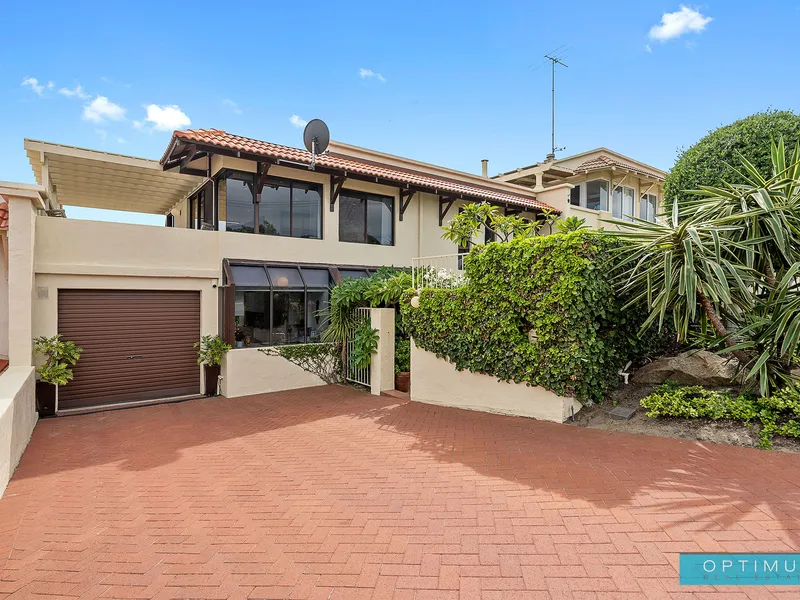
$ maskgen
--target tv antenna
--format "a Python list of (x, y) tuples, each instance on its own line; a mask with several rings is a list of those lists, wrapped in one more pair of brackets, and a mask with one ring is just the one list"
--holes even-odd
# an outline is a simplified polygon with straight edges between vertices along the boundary
[(545, 59), (551, 62), (551, 152), (546, 156), (546, 160), (554, 160), (556, 152), (565, 149), (563, 148), (557, 148), (555, 144), (555, 69), (557, 64), (567, 68), (569, 67), (558, 58), (550, 55), (544, 55)]
[(326, 151), (330, 141), (330, 134), (328, 126), (321, 119), (311, 119), (304, 128), (303, 137), (305, 148), (312, 153), (312, 160), (308, 170), (314, 170), (317, 155)]

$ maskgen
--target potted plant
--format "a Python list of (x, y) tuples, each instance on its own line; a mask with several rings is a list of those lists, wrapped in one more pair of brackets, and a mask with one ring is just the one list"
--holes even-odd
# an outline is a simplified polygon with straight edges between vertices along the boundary
[(244, 333), (241, 329), (237, 328), (234, 335), (236, 348), (243, 348), (245, 344), (245, 339), (246, 337)]
[(205, 393), (208, 397), (217, 395), (218, 379), (219, 379), (221, 362), (227, 352), (231, 349), (230, 345), (225, 343), (218, 335), (213, 336), (203, 336), (200, 342), (195, 343), (194, 346), (198, 351), (198, 364), (204, 365)]
[(398, 391), (408, 393), (410, 390), (410, 339), (402, 339), (398, 336), (395, 343), (395, 389)]
[(83, 350), (72, 342), (66, 341), (61, 341), (61, 333), (51, 337), (41, 336), (34, 339), (34, 354), (45, 356), (45, 362), (37, 368), (36, 394), (37, 410), (41, 416), (51, 416), (57, 413), (58, 386), (64, 386), (74, 377), (71, 367), (76, 364)]

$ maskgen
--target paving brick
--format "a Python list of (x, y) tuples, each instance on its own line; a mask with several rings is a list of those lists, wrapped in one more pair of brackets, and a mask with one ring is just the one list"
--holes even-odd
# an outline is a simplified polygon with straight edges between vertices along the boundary
[(0, 505), (0, 598), (297, 598), (308, 599), (489, 600), (741, 598), (756, 600), (795, 597), (791, 590), (682, 589), (676, 580), (679, 551), (800, 551), (800, 499), (795, 474), (800, 464), (798, 456), (677, 440), (628, 435), (372, 397), (349, 388), (330, 386), (236, 399), (219, 398), (40, 421)]

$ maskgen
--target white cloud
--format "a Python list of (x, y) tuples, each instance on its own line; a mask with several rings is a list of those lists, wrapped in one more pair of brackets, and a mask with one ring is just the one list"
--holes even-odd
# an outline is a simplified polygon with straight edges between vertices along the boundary
[(95, 131), (98, 136), (100, 137), (101, 143), (101, 144), (105, 144), (106, 141), (108, 136), (108, 132), (106, 130), (102, 129), (96, 129)]
[(95, 123), (102, 123), (108, 120), (113, 121), (119, 121), (125, 119), (125, 109), (118, 105), (110, 101), (107, 97), (101, 96), (97, 96), (95, 99), (84, 107), (83, 116), (84, 119)]
[[(176, 105), (165, 105), (161, 106), (154, 104), (146, 106), (146, 116), (145, 121), (152, 124), (154, 130), (163, 131), (170, 131), (187, 127), (192, 124), (190, 118)], [(134, 127), (141, 128), (140, 122), (134, 122)]]
[(681, 4), (679, 10), (671, 13), (664, 13), (661, 18), (661, 23), (652, 27), (649, 32), (649, 38), (663, 42), (676, 38), (688, 33), (698, 33), (703, 31), (708, 23), (712, 21), (712, 17), (707, 17), (703, 15), (697, 10), (688, 7)]
[(90, 98), (90, 94), (85, 91), (79, 83), (74, 89), (64, 88), (59, 89), (58, 92), (60, 94), (70, 98), (75, 97), (82, 99), (86, 99)]
[(127, 141), (126, 139), (121, 137), (117, 137), (116, 140), (118, 144), (123, 145), (127, 143)]
[(362, 68), (359, 70), (359, 74), (362, 79), (375, 78), (382, 83), (386, 83), (386, 79), (379, 73), (374, 72), (369, 69)]
[(40, 84), (37, 78), (27, 78), (22, 81), (21, 86), (29, 86), (36, 94), (40, 96), (44, 96), (45, 90), (49, 90), (53, 88), (55, 84), (51, 81), (48, 81), (47, 84)]
[(293, 125), (299, 128), (303, 128), (307, 125), (307, 121), (295, 114), (296, 115), (292, 115), (289, 119), (289, 122)]
[(144, 128), (144, 124), (142, 121), (134, 120), (132, 123), (133, 127), (138, 130), (142, 130)]
[(243, 112), (237, 103), (229, 98), (225, 98), (222, 102), (223, 106), (229, 108), (233, 113), (240, 116)]
[(645, 47), (646, 51), (649, 53), (653, 52), (652, 51), (652, 46), (651, 48), (650, 44), (646, 44)]

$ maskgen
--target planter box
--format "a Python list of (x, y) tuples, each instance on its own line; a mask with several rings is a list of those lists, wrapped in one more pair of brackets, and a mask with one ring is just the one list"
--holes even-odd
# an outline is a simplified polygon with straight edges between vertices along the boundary
[(35, 385), (36, 401), (37, 411), (41, 417), (51, 416), (55, 415), (57, 392), (57, 386), (37, 380)]
[(433, 404), (510, 415), (529, 417), (561, 423), (580, 410), (581, 404), (571, 397), (563, 397), (541, 387), (500, 381), (495, 376), (457, 370), (454, 364), (439, 358), (434, 354), (416, 347), (412, 339), (411, 352), (411, 364), (414, 383), (410, 400)]
[(395, 375), (395, 389), (398, 391), (408, 393), (410, 390), (411, 372), (400, 372)]
[(205, 396), (217, 396), (218, 381), (221, 367), (219, 365), (211, 366), (206, 364), (204, 367), (205, 389)]

